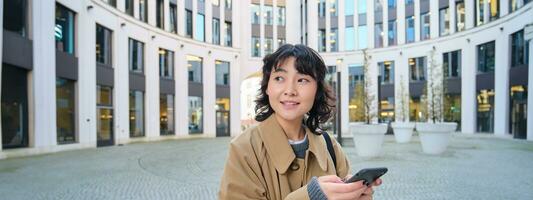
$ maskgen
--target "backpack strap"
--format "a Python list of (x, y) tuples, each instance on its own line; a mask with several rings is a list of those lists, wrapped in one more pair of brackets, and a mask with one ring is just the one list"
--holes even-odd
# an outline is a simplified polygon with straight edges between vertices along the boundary
[(326, 142), (327, 148), (328, 151), (332, 159), (335, 168), (336, 170), (336, 158), (335, 151), (334, 151), (332, 142), (330, 137), (328, 133), (326, 132), (322, 132), (322, 136), (323, 136)]

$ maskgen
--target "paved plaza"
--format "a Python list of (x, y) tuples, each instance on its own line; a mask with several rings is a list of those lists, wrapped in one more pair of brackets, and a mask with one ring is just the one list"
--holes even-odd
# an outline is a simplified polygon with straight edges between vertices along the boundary
[[(63, 152), (47, 155), (0, 160), (0, 199), (192, 199), (216, 199), (218, 188), (230, 138), (217, 138), (213, 139), (193, 139), (131, 144), (119, 146)], [(382, 157), (369, 159), (358, 157), (353, 146), (347, 145), (344, 149), (351, 161), (353, 171), (366, 167), (388, 167), (389, 171), (383, 178), (383, 185), (376, 190), (375, 199), (533, 199), (533, 142), (498, 138), (477, 135), (473, 136), (453, 135), (449, 150), (442, 155), (434, 156), (422, 154), (420, 144), (416, 136), (410, 144), (395, 144), (393, 136), (386, 136)]]

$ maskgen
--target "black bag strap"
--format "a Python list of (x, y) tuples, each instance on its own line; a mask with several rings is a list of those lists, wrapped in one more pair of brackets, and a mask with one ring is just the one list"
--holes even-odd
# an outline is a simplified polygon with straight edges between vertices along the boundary
[(328, 133), (327, 132), (323, 132), (322, 135), (326, 141), (327, 149), (332, 159), (335, 168), (336, 170), (336, 156), (334, 151), (332, 142), (330, 137)]

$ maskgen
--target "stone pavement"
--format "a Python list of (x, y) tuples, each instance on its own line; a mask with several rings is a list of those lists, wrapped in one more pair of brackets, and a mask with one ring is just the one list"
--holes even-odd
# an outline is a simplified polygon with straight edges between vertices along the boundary
[[(203, 199), (216, 199), (221, 175), (227, 152), (228, 137), (227, 138), (203, 139), (180, 140), (133, 144), (93, 149), (72, 151), (31, 157), (0, 160), (0, 199)], [(382, 157), (369, 159), (357, 157), (354, 147), (345, 147), (345, 151), (350, 158), (354, 172), (364, 167), (388, 167), (389, 171), (383, 178), (383, 185), (375, 190), (375, 199), (533, 199), (533, 142), (477, 136), (454, 135), (449, 149), (441, 156), (422, 155), (419, 141), (414, 137), (415, 141), (408, 144), (396, 144), (392, 136), (387, 136)]]

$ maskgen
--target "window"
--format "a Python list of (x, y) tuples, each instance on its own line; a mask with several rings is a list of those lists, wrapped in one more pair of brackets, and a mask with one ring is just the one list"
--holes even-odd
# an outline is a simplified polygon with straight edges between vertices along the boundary
[(96, 27), (96, 62), (110, 67), (112, 66), (112, 31), (104, 27), (97, 24)]
[(128, 53), (129, 67), (130, 72), (138, 73), (142, 74), (144, 69), (144, 45), (143, 43), (136, 40), (130, 38), (128, 43), (129, 51)]
[(417, 58), (409, 58), (408, 63), (410, 71), (410, 81), (412, 82), (423, 81), (427, 80), (425, 79), (426, 71), (426, 57), (419, 57)]
[(330, 6), (329, 10), (330, 14), (331, 17), (338, 16), (337, 6), (338, 4), (338, 0), (330, 0), (329, 6)]
[(384, 0), (374, 0), (374, 12), (377, 13), (381, 13), (383, 11), (383, 7), (382, 2)]
[(205, 41), (205, 17), (203, 14), (199, 14), (198, 12), (196, 20), (196, 24), (194, 38), (199, 41)]
[(147, 4), (147, 0), (139, 0), (139, 20), (144, 21), (142, 22), (146, 22), (148, 21), (147, 6), (148, 6)]
[(495, 43), (496, 42), (493, 41), (483, 44), (477, 46), (478, 66), (478, 73), (494, 72), (495, 62)]
[(225, 46), (231, 47), (232, 45), (232, 23), (228, 21), (225, 21)]
[(193, 56), (189, 55), (187, 55), (188, 69), (188, 78), (189, 82), (202, 83), (202, 71), (203, 59), (200, 57)]
[(384, 61), (386, 62), (382, 62), (378, 63), (379, 68), (380, 72), (380, 84), (394, 84), (394, 61)]
[(203, 111), (202, 106), (203, 102), (202, 97), (192, 96), (188, 96), (189, 102), (189, 123), (188, 127), (189, 129), (189, 133), (202, 133), (203, 129)]
[(394, 9), (396, 8), (396, 4), (397, 4), (396, 0), (388, 0), (388, 6), (389, 10)]
[(510, 0), (509, 3), (509, 12), (513, 12), (522, 7), (526, 4), (532, 0)]
[(383, 24), (381, 23), (376, 23), (374, 29), (374, 42), (375, 48), (378, 48), (383, 47), (383, 34), (384, 36), (383, 29)]
[(366, 5), (366, 0), (358, 0), (358, 14), (366, 14), (367, 4)]
[(286, 20), (286, 11), (285, 7), (277, 7), (277, 25), (281, 26), (285, 26)]
[(411, 43), (415, 41), (415, 31), (414, 16), (409, 16), (411, 17), (407, 17), (406, 20), (405, 25), (406, 23), (406, 43)]
[(57, 97), (56, 101), (57, 127), (57, 142), (60, 144), (72, 143), (76, 142), (76, 132), (75, 121), (76, 117), (75, 94), (75, 81), (70, 80), (57, 77), (56, 80), (56, 93)]
[(276, 39), (278, 40), (278, 48), (285, 44), (286, 42), (285, 38), (280, 38)]
[[(29, 143), (29, 134), (28, 129), (29, 125), (28, 104), (28, 70), (5, 63), (2, 63), (1, 82), (1, 119), (2, 125), (1, 129), (2, 133), (2, 147), (5, 148), (27, 147)], [(8, 10), (4, 10), (5, 13)], [(13, 3), (14, 1), (9, 2)]]
[(169, 16), (170, 29), (169, 31), (173, 33), (177, 33), (177, 6), (174, 4), (170, 4), (169, 6), (170, 18)]
[(56, 4), (55, 17), (56, 22), (55, 27), (55, 32), (56, 50), (64, 52), (73, 55), (75, 46), (74, 39), (74, 29), (75, 25), (74, 18), (75, 14), (74, 12), (59, 4)]
[(443, 54), (443, 69), (444, 77), (460, 77), (461, 67), (461, 50), (457, 50), (457, 51), (448, 52)]
[(367, 26), (365, 25), (361, 26), (359, 26), (358, 31), (358, 33), (359, 49), (363, 49), (367, 48)]
[(140, 137), (144, 136), (144, 95), (143, 91), (135, 90), (130, 90), (129, 97), (129, 109), (130, 115), (129, 113), (130, 119), (130, 137)]
[(440, 11), (439, 12), (439, 26), (440, 36), (444, 36), (449, 34), (450, 32), (450, 16), (449, 7), (438, 10)]
[(217, 60), (216, 62), (215, 60), (216, 74), (216, 85), (227, 86), (229, 86), (230, 76), (230, 70), (229, 72), (230, 63), (228, 62), (221, 61)]
[(252, 24), (260, 24), (261, 17), (260, 16), (260, 6), (256, 4), (251, 4), (251, 8)]
[(397, 27), (396, 20), (389, 20), (388, 23), (388, 44), (389, 46), (393, 46), (397, 44)]
[(408, 5), (414, 4), (414, 0), (405, 0), (405, 4)]
[(129, 16), (134, 16), (134, 0), (125, 0), (125, 10), (126, 14), (131, 15)]
[(3, 10), (4, 14), (3, 19), (3, 28), (8, 31), (15, 32), (23, 37), (27, 37), (29, 25), (28, 24), (28, 4), (27, 0), (4, 0), (3, 3)]
[(325, 52), (326, 50), (326, 34), (325, 29), (319, 29), (318, 34), (318, 48), (319, 52)]
[(420, 27), (421, 25), (420, 34), (421, 40), (426, 40), (430, 38), (430, 16), (429, 12), (425, 13), (422, 13), (421, 16)]
[(232, 8), (232, 0), (225, 0), (225, 9), (227, 10), (231, 10)]
[(336, 28), (331, 28), (330, 37), (330, 50), (331, 52), (335, 52), (338, 51), (338, 29)]
[(174, 52), (172, 51), (160, 48), (159, 51), (159, 66), (160, 70), (159, 71), (160, 73), (160, 77), (168, 79), (172, 79), (173, 77), (174, 57)]
[(212, 43), (215, 44), (220, 45), (220, 20), (217, 18), (213, 18), (212, 25)]
[(113, 121), (113, 88), (109, 86), (97, 85), (96, 96), (97, 96), (96, 101), (96, 106), (97, 114), (96, 112), (97, 120), (97, 143), (113, 141), (113, 128), (114, 130)]
[(265, 21), (265, 25), (272, 25), (273, 23), (273, 10), (272, 6), (264, 6), (264, 11), (265, 11), (264, 15)]
[(494, 107), (495, 99), (494, 97), (495, 93), (494, 89), (483, 89), (477, 91), (477, 132), (482, 132), (486, 133), (493, 132), (494, 130)]
[(104, 2), (114, 7), (116, 7), (116, 0), (101, 0)]
[(261, 38), (252, 36), (252, 43), (251, 41), (252, 47), (252, 57), (258, 57), (262, 56), (260, 54), (260, 49), (261, 45), (260, 43), (260, 39)]
[(219, 6), (220, 4), (220, 0), (212, 0), (212, 5), (215, 6)]
[(170, 94), (160, 94), (160, 135), (173, 135), (174, 133), (174, 95)]
[(489, 21), (493, 21), (499, 18), (499, 0), (491, 0), (486, 3), (489, 4), (490, 10), (490, 14)]
[(271, 54), (273, 51), (273, 39), (271, 38), (265, 38), (265, 42), (264, 49), (265, 55)]
[(319, 0), (318, 3), (318, 13), (319, 17), (325, 17), (326, 9), (326, 3), (325, 1), (327, 0)]
[(462, 2), (456, 2), (456, 30), (457, 32), (465, 30), (465, 6), (464, 2), (460, 1)]
[(162, 0), (157, 0), (156, 3), (156, 26), (159, 28), (164, 29), (164, 1)]
[(355, 49), (355, 32), (354, 27), (346, 27), (345, 32), (345, 49), (346, 51), (350, 51)]
[(511, 35), (511, 67), (515, 67), (524, 65), (528, 65), (528, 51), (529, 46), (524, 39), (524, 30), (519, 30), (521, 31), (516, 32)]
[(188, 10), (186, 10), (186, 36), (190, 38), (192, 38), (193, 33), (192, 16), (192, 11)]
[(349, 75), (349, 122), (360, 122), (364, 121), (363, 99), (364, 91), (364, 73), (363, 66), (353, 65), (348, 65)]
[(345, 8), (345, 16), (353, 16), (354, 14), (355, 4), (354, 0), (345, 0), (344, 6)]

